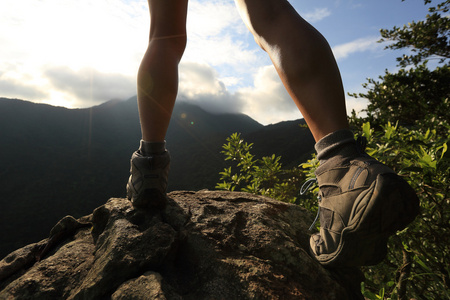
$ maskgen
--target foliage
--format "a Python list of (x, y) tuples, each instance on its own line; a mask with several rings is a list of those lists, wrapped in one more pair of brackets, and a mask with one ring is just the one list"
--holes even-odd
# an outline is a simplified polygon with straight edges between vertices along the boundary
[(384, 76), (380, 76), (378, 82), (372, 79), (368, 79), (368, 83), (364, 83), (363, 87), (369, 90), (365, 93), (351, 94), (352, 96), (365, 98), (369, 100), (369, 104), (366, 110), (368, 116), (368, 120), (374, 123), (398, 122), (402, 125), (412, 125), (429, 126), (431, 122), (450, 120), (449, 102), (450, 96), (450, 68), (447, 64), (434, 70), (429, 70), (425, 63), (414, 68), (408, 69), (402, 69), (395, 73), (391, 73), (386, 71)]
[[(383, 130), (375, 131), (368, 123), (364, 123), (360, 133), (368, 138), (367, 153), (382, 162), (390, 166), (401, 176), (405, 178), (416, 191), (419, 197), (421, 205), (421, 214), (409, 227), (389, 240), (387, 260), (376, 266), (363, 268), (366, 278), (366, 284), (364, 290), (368, 299), (385, 299), (383, 298), (373, 298), (370, 294), (377, 295), (374, 291), (381, 291), (388, 297), (392, 299), (445, 299), (449, 297), (450, 281), (450, 269), (448, 265), (450, 258), (450, 250), (448, 246), (450, 242), (450, 197), (448, 184), (450, 177), (450, 151), (448, 151), (450, 126), (446, 124), (436, 126), (445, 128), (419, 129), (410, 129), (389, 123), (383, 126)], [(446, 131), (446, 135), (437, 134)]]
[[(430, 13), (426, 17), (426, 21), (411, 22), (401, 28), (395, 27), (391, 30), (381, 29), (382, 41), (390, 41), (394, 42), (385, 48), (390, 49), (410, 49), (409, 53), (397, 58), (402, 68), (396, 73), (392, 73), (386, 70), (384, 76), (379, 76), (379, 81), (369, 78), (367, 83), (362, 86), (367, 89), (367, 93), (349, 94), (354, 97), (361, 97), (368, 100), (369, 104), (366, 110), (368, 120), (375, 126), (389, 122), (398, 122), (402, 125), (414, 125), (428, 127), (435, 122), (434, 117), (439, 121), (450, 119), (449, 103), (450, 93), (450, 67), (447, 61), (450, 57), (449, 35), (450, 31), (450, 19), (447, 14), (450, 9), (450, 0), (448, 0), (428, 9)], [(440, 66), (433, 70), (428, 69), (428, 59), (439, 58)], [(425, 0), (425, 4), (429, 4), (432, 0)], [(408, 69), (407, 65), (414, 65)]]
[[(371, 155), (390, 166), (408, 181), (417, 192), (421, 203), (421, 215), (405, 230), (401, 232), (389, 240), (387, 260), (376, 266), (364, 268), (367, 281), (361, 290), (368, 299), (450, 299), (450, 270), (448, 264), (450, 260), (450, 206), (449, 193), (450, 155), (448, 149), (450, 128), (449, 124), (450, 72), (448, 63), (444, 64), (450, 56), (449, 37), (450, 19), (441, 13), (448, 13), (450, 4), (448, 0), (430, 8), (425, 21), (412, 22), (402, 28), (395, 27), (391, 30), (381, 30), (382, 41), (395, 41), (386, 48), (393, 49), (410, 49), (412, 53), (398, 58), (399, 65), (404, 68), (395, 73), (386, 72), (378, 81), (370, 79), (363, 85), (368, 91), (364, 94), (352, 95), (367, 98), (369, 102), (366, 118), (357, 118), (354, 112), (351, 118), (352, 125), (360, 130), (369, 140), (367, 151)], [(427, 59), (439, 58), (442, 65), (433, 70), (428, 70)], [(429, 4), (432, 0), (425, 0), (425, 4)], [(406, 69), (411, 63), (413, 68)]]
[(222, 152), (225, 156), (225, 160), (232, 160), (232, 165), (220, 172), (221, 178), (215, 188), (233, 191), (242, 191), (267, 196), (284, 202), (293, 203), (300, 203), (300, 205), (308, 209), (317, 210), (317, 204), (315, 200), (308, 198), (303, 202), (298, 192), (302, 183), (306, 179), (306, 174), (299, 172), (297, 168), (287, 169), (283, 169), (280, 161), (280, 157), (273, 155), (269, 157), (256, 158), (250, 151), (253, 145), (243, 141), (239, 133), (233, 133), (227, 140)]
[[(400, 56), (397, 60), (400, 66), (404, 67), (411, 64), (418, 65), (426, 59), (439, 58), (441, 63), (450, 58), (450, 42), (449, 38), (450, 24), (450, 18), (446, 15), (450, 8), (450, 0), (448, 0), (428, 9), (430, 13), (426, 17), (424, 21), (411, 22), (401, 28), (395, 27), (389, 30), (385, 29), (381, 30), (382, 41), (394, 41), (395, 43), (388, 45), (386, 49), (400, 49), (407, 48), (411, 49), (412, 54)], [(425, 5), (432, 1), (426, 0)]]

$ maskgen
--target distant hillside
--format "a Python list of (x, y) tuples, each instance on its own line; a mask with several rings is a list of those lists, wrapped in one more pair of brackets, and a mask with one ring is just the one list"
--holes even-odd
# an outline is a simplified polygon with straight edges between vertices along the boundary
[(308, 160), (313, 152), (313, 146), (315, 142), (312, 135), (308, 129), (302, 128), (298, 125), (303, 125), (307, 123), (303, 120), (287, 121), (275, 124), (269, 125), (255, 131), (243, 135), (245, 140), (254, 143), (252, 153), (258, 156), (268, 156), (274, 153), (277, 155), (282, 157), (281, 161), (285, 167), (294, 167), (307, 160)]
[[(125, 101), (113, 101), (88, 109), (70, 109), (12, 99), (0, 98), (0, 189), (0, 227), (2, 231), (0, 238), (0, 258), (15, 249), (45, 237), (53, 224), (62, 217), (68, 214), (78, 217), (84, 215), (111, 197), (124, 197), (126, 181), (129, 175), (129, 160), (132, 153), (137, 149), (141, 135), (136, 101), (135, 97)], [(285, 122), (265, 127), (244, 114), (211, 114), (194, 105), (183, 102), (177, 102), (167, 136), (167, 143), (172, 156), (169, 190), (186, 190), (213, 189), (219, 178), (218, 174), (225, 165), (221, 147), (227, 136), (234, 132), (241, 132), (245, 139), (254, 143), (254, 153), (265, 155), (282, 155), (284, 165), (295, 165), (312, 150), (313, 140), (308, 130), (297, 126), (301, 121)]]

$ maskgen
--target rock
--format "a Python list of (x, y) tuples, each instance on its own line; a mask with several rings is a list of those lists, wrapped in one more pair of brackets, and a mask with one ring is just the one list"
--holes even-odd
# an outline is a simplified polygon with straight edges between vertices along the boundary
[[(361, 274), (358, 269), (327, 270), (310, 257), (308, 228), (313, 219), (311, 213), (296, 206), (273, 200), (269, 198), (245, 193), (206, 190), (197, 192), (178, 191), (170, 193), (167, 207), (161, 211), (147, 211), (135, 210), (127, 199), (113, 198), (90, 215), (78, 220), (67, 217), (63, 224), (73, 224), (58, 228), (72, 228), (50, 244), (52, 237), (39, 243), (27, 246), (12, 253), (0, 262), (0, 299), (213, 299), (363, 299), (360, 290)], [(35, 257), (46, 245), (47, 251), (40, 260)]]
[(49, 238), (37, 243), (29, 245), (14, 252), (9, 255), (3, 260), (0, 263), (0, 282), (21, 270), (33, 264), (37, 261), (40, 261), (53, 247), (57, 245), (66, 238), (72, 236), (80, 228), (93, 226), (88, 222), (84, 222), (77, 220), (71, 216), (67, 216), (62, 219), (51, 229)]

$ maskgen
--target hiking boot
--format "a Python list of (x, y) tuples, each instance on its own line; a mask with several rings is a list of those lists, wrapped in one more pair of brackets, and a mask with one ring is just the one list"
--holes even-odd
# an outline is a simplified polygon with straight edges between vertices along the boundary
[(166, 197), (166, 193), (168, 181), (168, 176), (170, 164), (170, 155), (167, 149), (164, 153), (157, 155), (143, 156), (139, 150), (133, 153), (131, 160), (130, 176), (127, 185), (127, 198), (132, 201), (133, 206), (137, 208), (147, 208), (152, 207), (160, 209), (164, 207), (167, 201)]
[(319, 200), (320, 232), (311, 236), (310, 243), (311, 254), (323, 265), (334, 266), (352, 266), (375, 265), (383, 260), (387, 252), (387, 241), (390, 235), (405, 228), (419, 214), (419, 201), (415, 193), (408, 183), (398, 176), (393, 170), (361, 151), (352, 157), (336, 156), (331, 158), (316, 169), (316, 175), (319, 188)]

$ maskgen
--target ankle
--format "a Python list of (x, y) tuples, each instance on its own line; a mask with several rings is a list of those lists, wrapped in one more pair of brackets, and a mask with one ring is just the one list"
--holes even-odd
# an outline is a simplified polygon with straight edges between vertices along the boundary
[(319, 160), (321, 166), (327, 161), (332, 158), (337, 156), (341, 156), (345, 157), (354, 156), (357, 152), (356, 142), (353, 135), (352, 131), (348, 129), (342, 129), (329, 134), (324, 137), (315, 144), (315, 149), (317, 153), (317, 157)]
[(149, 142), (142, 140), (140, 142), (139, 152), (144, 156), (149, 156), (157, 154), (161, 154), (165, 152), (166, 150), (166, 143), (165, 141), (161, 142)]

